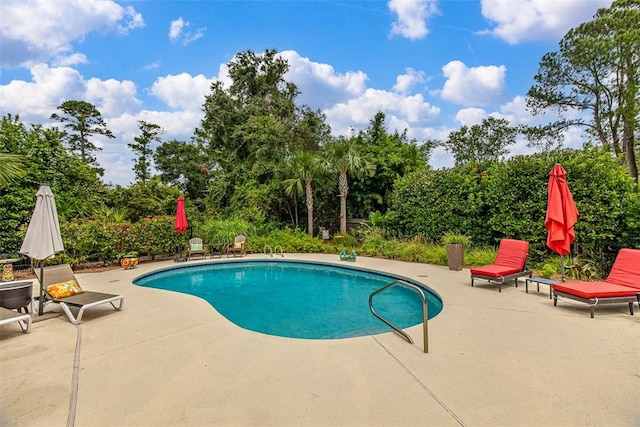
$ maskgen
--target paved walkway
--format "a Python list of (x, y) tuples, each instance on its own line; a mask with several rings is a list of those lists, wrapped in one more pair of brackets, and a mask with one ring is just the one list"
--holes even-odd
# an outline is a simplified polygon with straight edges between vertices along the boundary
[[(123, 312), (115, 312), (109, 305), (87, 311), (80, 327), (75, 327), (62, 316), (34, 323), (31, 334), (22, 334), (17, 324), (0, 326), (0, 426), (82, 426), (538, 426), (546, 425), (640, 426), (640, 315), (630, 316), (626, 304), (599, 307), (594, 320), (589, 317), (587, 305), (563, 300), (554, 308), (545, 285), (539, 292), (506, 285), (500, 294), (494, 285), (470, 286), (468, 270), (456, 272), (438, 266), (359, 257), (355, 265), (399, 274), (425, 283), (443, 297), (444, 310), (429, 323), (429, 354), (422, 353), (421, 325), (406, 329), (416, 342), (413, 346), (392, 333), (342, 340), (298, 340), (264, 335), (236, 327), (198, 297), (133, 286), (132, 279), (145, 272), (175, 265), (171, 262), (141, 264), (138, 269), (78, 274), (79, 281), (87, 289), (126, 295)], [(335, 255), (286, 255), (286, 259), (304, 259), (340, 263)], [(48, 306), (46, 312), (57, 312), (60, 307)]]

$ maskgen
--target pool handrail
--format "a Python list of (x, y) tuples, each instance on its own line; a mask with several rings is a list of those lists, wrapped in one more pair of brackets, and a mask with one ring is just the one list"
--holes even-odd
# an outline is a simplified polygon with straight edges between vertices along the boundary
[(424, 347), (423, 352), (428, 354), (428, 305), (426, 297), (421, 287), (407, 282), (403, 280), (394, 280), (394, 281), (375, 291), (369, 296), (369, 307), (373, 315), (375, 316), (393, 329), (398, 334), (408, 342), (412, 344), (414, 343), (413, 339), (405, 332), (384, 318), (376, 312), (373, 306), (373, 297), (382, 292), (396, 286), (402, 286), (414, 290), (420, 295), (422, 302), (423, 324), (423, 337)]

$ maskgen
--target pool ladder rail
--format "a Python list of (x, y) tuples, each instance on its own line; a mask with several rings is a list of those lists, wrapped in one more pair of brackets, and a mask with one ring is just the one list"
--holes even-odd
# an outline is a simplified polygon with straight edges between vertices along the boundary
[(372, 293), (369, 298), (369, 307), (373, 315), (375, 316), (390, 327), (399, 335), (408, 342), (412, 344), (414, 343), (413, 339), (405, 332), (384, 318), (376, 312), (373, 306), (373, 297), (387, 290), (396, 286), (402, 286), (413, 290), (420, 295), (422, 302), (423, 324), (423, 331), (424, 353), (428, 353), (428, 306), (427, 299), (422, 288), (414, 284), (412, 284), (402, 280), (396, 280), (377, 290)]
[[(266, 245), (264, 248), (263, 252), (266, 256), (268, 253), (272, 258), (274, 255), (281, 255), (281, 257), (284, 257), (283, 249), (280, 245), (276, 245), (273, 249), (270, 245)], [(278, 249), (280, 249), (280, 252), (278, 252)], [(267, 249), (269, 251), (267, 254)]]

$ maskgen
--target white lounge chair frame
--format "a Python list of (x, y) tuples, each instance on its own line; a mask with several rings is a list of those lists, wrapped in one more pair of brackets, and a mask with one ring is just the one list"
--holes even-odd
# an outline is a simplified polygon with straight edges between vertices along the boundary
[(20, 313), (0, 306), (0, 326), (3, 325), (15, 322), (18, 322), (21, 328), (24, 333), (29, 333), (31, 328), (32, 320), (30, 314), (26, 314)]

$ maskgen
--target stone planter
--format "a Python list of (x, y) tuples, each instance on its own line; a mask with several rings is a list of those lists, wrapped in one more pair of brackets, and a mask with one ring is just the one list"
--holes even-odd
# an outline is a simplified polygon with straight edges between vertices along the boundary
[(462, 270), (463, 266), (464, 250), (464, 245), (460, 244), (447, 244), (446, 247), (448, 261), (448, 265), (449, 269), (454, 271), (458, 271)]

